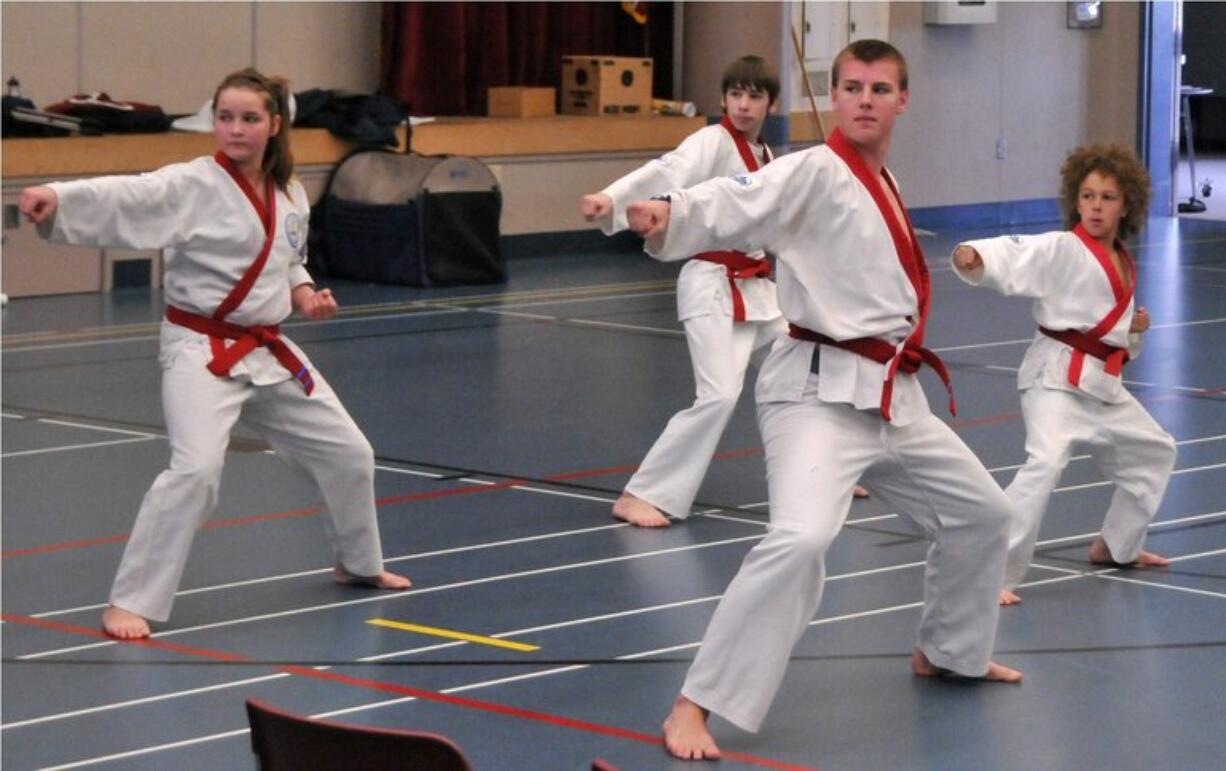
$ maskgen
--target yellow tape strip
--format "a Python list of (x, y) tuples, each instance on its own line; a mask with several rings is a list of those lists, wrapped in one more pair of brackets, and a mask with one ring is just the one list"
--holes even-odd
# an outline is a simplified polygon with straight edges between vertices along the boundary
[(540, 650), (539, 646), (532, 645), (450, 630), (377, 618), (369, 619), (366, 623), (377, 626), (412, 632), (454, 639), (524, 652), (530, 652)]

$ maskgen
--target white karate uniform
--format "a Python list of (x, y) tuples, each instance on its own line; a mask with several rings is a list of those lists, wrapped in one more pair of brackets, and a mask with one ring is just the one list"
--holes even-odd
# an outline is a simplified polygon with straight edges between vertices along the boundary
[[(111, 591), (110, 603), (150, 620), (165, 621), (169, 615), (195, 532), (213, 512), (230, 433), (240, 413), (290, 465), (314, 481), (331, 518), (325, 526), (337, 561), (354, 575), (373, 576), (382, 571), (382, 554), (375, 511), (373, 450), (335, 394), (299, 347), (285, 341), (313, 374), (315, 389), (310, 396), (266, 347), (258, 347), (232, 367), (229, 377), (216, 377), (205, 367), (212, 358), (209, 337), (165, 320), (161, 325), (159, 361), (163, 371), (162, 395), (171, 453), (169, 468), (157, 477), (144, 499)], [(55, 220), (42, 226), (43, 235), (64, 243), (138, 249), (166, 248), (165, 293), (168, 304), (197, 315), (211, 316), (260, 252), (266, 238), (259, 214), (229, 173), (210, 156), (142, 175), (94, 178), (51, 184), (59, 199)], [(247, 296), (225, 320), (242, 326), (277, 325), (292, 313), (291, 289), (312, 282), (305, 265), (309, 204), (301, 184), (293, 180), (286, 191), (276, 190), (275, 240), (265, 266)]]
[[(785, 331), (776, 299), (774, 282), (767, 278), (734, 279), (744, 301), (745, 322), (735, 323), (728, 275), (724, 265), (692, 258), (683, 267), (677, 281), (678, 318), (684, 326), (696, 383), (695, 403), (673, 416), (624, 489), (678, 520), (687, 517), (721, 437), (734, 411), (753, 351), (768, 344)], [(617, 180), (602, 191), (613, 200), (613, 210), (600, 225), (607, 236), (627, 228), (626, 206), (670, 189), (689, 186), (716, 177), (748, 172), (729, 132), (721, 125), (710, 125), (690, 135), (676, 149)], [(765, 145), (750, 143), (755, 158), (762, 159)], [(761, 250), (747, 255), (755, 259), (766, 259)]]
[[(819, 375), (811, 372), (816, 344), (787, 337), (778, 339), (762, 368), (756, 390), (759, 424), (765, 444), (771, 517), (769, 535), (749, 553), (719, 604), (682, 689), (684, 696), (747, 730), (757, 731), (783, 678), (791, 650), (819, 606), (825, 572), (824, 555), (847, 516), (855, 483), (862, 477), (876, 496), (932, 537), (924, 583), (924, 606), (915, 644), (937, 666), (975, 677), (986, 673), (996, 630), (997, 600), (1005, 552), (1009, 502), (980, 462), (951, 430), (931, 413), (915, 374), (897, 374), (889, 423), (880, 414), (886, 366), (840, 348), (820, 344)], [(882, 214), (867, 189), (828, 144), (784, 157), (746, 178), (720, 179), (672, 194), (670, 224), (655, 256), (666, 260), (704, 249), (746, 244), (778, 254), (777, 281), (780, 304), (787, 321), (838, 340), (874, 337), (901, 344), (915, 329), (919, 298), (901, 263)]]
[[(1122, 377), (1105, 372), (1104, 361), (1085, 355), (1078, 385), (1071, 384), (1069, 374), (1074, 348), (1039, 332), (1024, 357), (1017, 379), (1026, 429), (1027, 460), (1006, 490), (1015, 510), (1004, 587), (1011, 590), (1021, 582), (1031, 561), (1044, 512), (1076, 445), (1086, 445), (1105, 476), (1117, 485), (1100, 531), (1114, 559), (1123, 563), (1134, 561), (1143, 549), (1147, 529), (1161, 502), (1177, 455), (1174, 441), (1123, 386)], [(1106, 269), (1075, 233), (1064, 231), (1037, 235), (1011, 236), (965, 242), (981, 254), (984, 266), (974, 271), (955, 270), (966, 283), (988, 287), (1003, 294), (1034, 297), (1033, 314), (1039, 325), (1051, 329), (1089, 331), (1117, 305)], [(1135, 304), (1130, 300), (1124, 313), (1101, 339), (1106, 345), (1128, 349), (1134, 358), (1140, 351), (1139, 335), (1129, 335)]]

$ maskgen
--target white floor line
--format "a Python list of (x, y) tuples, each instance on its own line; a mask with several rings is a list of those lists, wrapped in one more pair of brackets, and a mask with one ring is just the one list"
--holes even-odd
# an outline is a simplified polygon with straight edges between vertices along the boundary
[(530, 313), (499, 308), (483, 308), (479, 307), (463, 309), (473, 313), (479, 313), (540, 321), (556, 321), (558, 317), (549, 315)]
[[(1219, 441), (1226, 439), (1226, 434), (1219, 434), (1205, 437), (1176, 441), (1176, 446), (1181, 446), (1198, 444)], [(988, 469), (989, 473), (995, 473), (1019, 469), (1023, 467), (1026, 463), (1021, 463), (1004, 466), (1000, 466)], [(1082, 454), (1069, 457), (1069, 462), (1092, 459), (1093, 456), (1089, 454)]]
[(642, 331), (684, 337), (685, 334), (684, 330), (637, 325), (604, 321), (571, 318), (565, 320), (569, 322), (580, 325), (614, 329), (621, 329), (633, 331)]
[[(727, 545), (762, 538), (760, 534), (620, 556), (521, 571), (394, 593), (378, 592), (364, 598), (279, 611), (169, 630), (151, 636), (158, 639), (204, 630), (221, 628), (299, 615), (337, 608), (354, 606), (387, 601), (507, 580), (543, 575), (589, 567), (611, 564)], [(55, 649), (17, 656), (18, 660), (36, 660), (66, 653), (117, 645), (116, 641), (102, 641), (94, 643)]]
[(984, 343), (942, 347), (931, 349), (937, 353), (945, 353), (953, 351), (967, 350), (983, 348), (1000, 347), (1014, 345), (1027, 344), (1033, 342), (1033, 337), (1028, 338)]
[[(340, 317), (329, 320), (328, 325), (349, 324), (455, 314), (480, 311), (584, 302), (614, 301), (660, 295), (674, 294), (674, 290), (599, 295), (590, 297), (562, 297), (555, 300), (539, 299), (518, 303), (498, 304), (496, 295), (489, 297), (494, 306), (459, 306), (447, 304), (449, 297), (436, 300), (421, 300), (419, 305), (407, 307), (405, 311), (366, 316)], [(158, 334), (145, 334), (96, 340), (58, 343), (3, 348), (3, 353), (8, 354), (140, 342), (155, 341), (159, 339)], [(282, 328), (288, 331), (316, 323), (299, 321), (283, 323)], [(48, 331), (7, 336), (16, 344), (23, 338), (50, 334)], [(147, 322), (142, 324), (126, 326), (136, 330), (156, 328), (157, 322)], [(122, 332), (125, 327), (102, 327), (97, 330), (112, 329)], [(539, 320), (558, 320), (550, 316), (538, 316)], [(532, 317), (531, 313), (521, 316)]]
[[(248, 729), (240, 729), (108, 755), (87, 759), (52, 767), (50, 769), (70, 769), (169, 750), (248, 734)], [(450, 694), (587, 669), (592, 665), (583, 664), (560, 667), (442, 689), (439, 693)], [(806, 624), (810, 627), (863, 618), (922, 607), (922, 601), (918, 601), (817, 619)], [(353, 706), (313, 716), (321, 718), (332, 717), (377, 709), (416, 700), (414, 696)], [(698, 648), (701, 642), (693, 642), (617, 656), (616, 660), (630, 661), (668, 653)], [(1080, 572), (1054, 579), (1046, 579), (1021, 585), (1026, 587), (1096, 576), (1092, 573)], [(1172, 558), (1172, 562), (1199, 558), (1226, 553), (1226, 548)], [(1137, 583), (1159, 588), (1173, 588), (1169, 586), (1138, 581)], [(55, 717), (37, 719), (44, 722)], [(214, 688), (227, 687), (223, 684)]]
[[(403, 562), (473, 552), (558, 538), (586, 534), (605, 530), (629, 527), (625, 522), (606, 525), (588, 527), (483, 543), (400, 556), (384, 559), (385, 564)], [(261, 584), (332, 573), (332, 566), (315, 569), (194, 588), (176, 592), (176, 598)], [(33, 618), (46, 618), (107, 608), (107, 602), (88, 605), (29, 614)]]
[[(625, 522), (610, 525), (579, 529), (506, 540), (396, 557), (385, 559), (385, 563), (395, 563), (493, 548), (629, 526)], [(326, 567), (179, 591), (175, 596), (180, 597), (324, 574), (332, 570)], [(106, 602), (87, 605), (28, 614), (35, 618), (46, 618), (106, 608)], [(520, 486), (513, 489), (609, 503), (609, 498), (542, 489), (529, 486)], [(705, 517), (764, 526), (768, 523), (717, 513), (716, 509), (701, 512)], [(895, 513), (848, 520), (845, 524), (850, 525), (886, 520), (897, 516)], [(1107, 485), (1111, 482), (1103, 481), (1085, 485), (1056, 488), (1055, 493)], [(1224, 439), (1226, 434), (1183, 441), (1176, 444), (1191, 444)], [(1019, 468), (1022, 464), (987, 469), (993, 473)], [(769, 502), (746, 503), (740, 508), (757, 508), (767, 506)], [(397, 473), (420, 473), (385, 467), (376, 467)], [(477, 483), (491, 485), (496, 483), (481, 480), (468, 480)], [(1202, 470), (1214, 466), (1181, 470), (1176, 472)], [(1087, 459), (1088, 455), (1074, 456), (1071, 460)], [(1077, 540), (1083, 536), (1075, 536), (1063, 540)], [(1159, 526), (1164, 523), (1156, 523), (1150, 526)]]
[[(218, 684), (107, 704), (0, 725), (0, 730), (5, 730), (78, 717), (114, 709), (121, 709), (276, 679), (290, 676), (287, 672)], [(718, 594), (621, 611), (504, 631), (489, 635), (494, 638), (516, 637), (543, 632), (621, 619), (701, 604), (717, 602), (723, 595)], [(468, 645), (464, 640), (440, 643), (369, 656), (356, 659), (355, 664), (371, 663)], [(919, 561), (829, 576), (828, 581), (839, 581), (922, 567), (926, 562)], [(631, 659), (644, 654), (631, 654), (618, 659)], [(332, 666), (317, 666), (318, 670), (330, 670)], [(852, 614), (841, 618), (859, 617), (864, 614)], [(330, 717), (348, 710), (335, 713), (328, 713)], [(467, 690), (472, 685), (459, 687)], [(563, 670), (574, 669), (572, 665)]]
[(87, 449), (149, 441), (159, 438), (154, 436), (146, 437), (135, 437), (54, 447), (31, 450), (16, 451), (0, 454), (0, 458), (10, 458), (49, 454), (53, 453)]
[(589, 302), (620, 301), (650, 297), (675, 295), (675, 289), (632, 293), (603, 295), (584, 297), (534, 300), (527, 302), (518, 302), (505, 305), (495, 305), (477, 306), (488, 309), (502, 307), (509, 308), (523, 308), (547, 305), (563, 305)]
[[(518, 485), (508, 488), (513, 491), (529, 492), (547, 495), (611, 504), (615, 501), (615, 497), (583, 494), (560, 490), (548, 489), (536, 487), (528, 485)], [(563, 481), (558, 484), (565, 484)]]
[(1221, 323), (1226, 322), (1226, 317), (1220, 318), (1170, 323), (1166, 324), (1152, 324), (1150, 330), (1204, 325)]
[[(1219, 519), (1226, 519), (1226, 510), (1153, 522), (1149, 524), (1147, 529), (1154, 530), (1172, 526)], [(1036, 542), (1036, 548), (1061, 544), (1077, 542), (1095, 538), (1099, 535), (1099, 531), (1094, 531), (1070, 536), (1048, 539)]]
[(136, 431), (95, 425), (58, 419), (46, 418), (38, 418), (37, 421), (41, 423), (96, 431), (110, 433), (115, 433), (147, 438), (155, 437), (161, 435), (145, 431)]
[(0, 726), (0, 730), (18, 729), (60, 720), (71, 719), (98, 713), (128, 708), (221, 690), (291, 677), (290, 673), (280, 672), (278, 673), (184, 690), (100, 705), (18, 721), (7, 722)]
[[(405, 475), (424, 477), (434, 479), (439, 479), (447, 475), (439, 473), (419, 471), (394, 467), (378, 464), (374, 466), (375, 470)], [(267, 451), (270, 455), (276, 452)]]
[[(1226, 462), (1222, 463), (1212, 464), (1183, 468), (1174, 470), (1171, 475), (1174, 476), (1190, 473), (1215, 470), (1221, 468), (1226, 468)], [(1052, 492), (1064, 492), (1087, 489), (1111, 485), (1115, 484), (1110, 480), (1103, 480), (1098, 482), (1059, 487), (1055, 488)]]
[(151, 754), (163, 751), (196, 745), (221, 739), (242, 736), (249, 734), (249, 729), (245, 728), (223, 733), (174, 742), (103, 756), (96, 757), (60, 765), (43, 767), (38, 771), (63, 771)]
[[(1031, 567), (1068, 574), (1074, 577), (1093, 577), (1155, 588), (1218, 598), (1226, 600), (1226, 593), (1205, 590), (1173, 584), (1169, 584), (1116, 575), (1123, 568), (1111, 567), (1095, 568), (1081, 570), (1035, 563)], [(1173, 563), (1226, 554), (1226, 547), (1198, 553), (1170, 558), (1169, 562)], [(1049, 579), (1044, 581), (1027, 583), (1018, 586), (1025, 587), (1053, 581)], [(1160, 569), (1155, 569), (1154, 576), (1164, 575)]]
[[(1034, 338), (1030, 338), (953, 346), (948, 346), (932, 348), (934, 352), (938, 353), (985, 348), (1000, 347), (1024, 344), (1033, 342)], [(1226, 318), (1211, 319), (1151, 325), (1150, 330), (1177, 328), (1221, 323), (1226, 322)], [(1011, 368), (996, 366), (991, 366), (992, 369), (1002, 369), (1010, 371), (1017, 371), (1016, 368)]]

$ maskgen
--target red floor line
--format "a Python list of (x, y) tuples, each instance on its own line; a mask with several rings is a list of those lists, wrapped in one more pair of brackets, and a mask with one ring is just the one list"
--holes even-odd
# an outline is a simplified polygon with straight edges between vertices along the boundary
[[(601, 735), (656, 745), (663, 745), (661, 737), (631, 730), (508, 705), (347, 675), (295, 665), (273, 667), (278, 671), (306, 678), (328, 681), (369, 690), (400, 694), (432, 702), (441, 703), (528, 720)], [(250, 661), (249, 657), (229, 652), (185, 646), (152, 638), (115, 642), (119, 644), (134, 645), (177, 653), (184, 655), (238, 663)], [(93, 638), (113, 639), (100, 630), (9, 613), (0, 613), (0, 619), (8, 622)], [(817, 771), (809, 767), (733, 752), (723, 752), (723, 757), (754, 765), (788, 771)]]
[(252, 524), (261, 522), (316, 515), (321, 511), (317, 506), (289, 511), (276, 513), (254, 515), (211, 521), (202, 526), (204, 530)]
[(128, 541), (129, 535), (121, 535), (95, 538), (26, 548), (7, 549), (0, 552), (0, 558), (6, 558), (18, 556), (26, 556), (50, 553), (67, 550)]

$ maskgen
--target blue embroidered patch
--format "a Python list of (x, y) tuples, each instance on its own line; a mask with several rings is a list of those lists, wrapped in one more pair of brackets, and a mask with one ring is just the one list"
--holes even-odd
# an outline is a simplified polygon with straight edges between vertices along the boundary
[(752, 185), (752, 180), (748, 174), (736, 174), (730, 178), (739, 186), (748, 188)]

